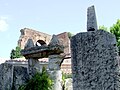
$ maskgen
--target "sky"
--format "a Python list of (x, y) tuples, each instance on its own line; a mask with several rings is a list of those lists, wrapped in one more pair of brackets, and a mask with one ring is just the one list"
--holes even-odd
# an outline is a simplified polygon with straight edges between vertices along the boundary
[(17, 42), (20, 36), (20, 30), (24, 28), (29, 28), (42, 32), (47, 33), (51, 35), (54, 34), (58, 34), (64, 32), (70, 32), (74, 34), (82, 32), (86, 32), (87, 12), (87, 8), (92, 5), (96, 6), (95, 7), (97, 20), (98, 27), (99, 26), (103, 25), (109, 28), (111, 26), (115, 23), (116, 23), (117, 19), (120, 19), (120, 0), (0, 0), (0, 58), (9, 58), (11, 50), (16, 48), (15, 47), (17, 46)]

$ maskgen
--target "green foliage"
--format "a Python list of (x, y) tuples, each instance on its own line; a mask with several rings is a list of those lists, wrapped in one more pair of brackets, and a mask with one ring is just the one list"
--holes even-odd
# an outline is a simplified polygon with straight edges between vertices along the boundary
[(107, 29), (108, 28), (103, 25), (101, 26), (99, 26), (99, 30), (104, 30), (109, 32), (109, 30)]
[(62, 79), (72, 78), (72, 74), (68, 74), (62, 73)]
[(70, 32), (68, 32), (68, 35), (69, 39), (74, 35)]
[(110, 32), (116, 36), (117, 44), (119, 52), (119, 56), (120, 54), (120, 19), (118, 19), (115, 25), (114, 23), (112, 27), (110, 27)]
[(15, 50), (13, 48), (11, 51), (10, 58), (13, 59), (15, 58)]
[(68, 74), (62, 73), (62, 79), (65, 84), (65, 79), (70, 78), (72, 78), (72, 74)]
[(118, 19), (115, 25), (114, 23), (112, 27), (110, 27), (110, 32), (116, 36), (117, 44), (118, 47), (120, 47), (120, 20)]
[(41, 73), (37, 72), (33, 77), (34, 78), (32, 78), (25, 84), (21, 86), (20, 86), (18, 90), (51, 90), (52, 88), (53, 81), (51, 80), (45, 68), (43, 68)]
[(16, 50), (12, 49), (10, 55), (10, 57), (11, 59), (18, 58), (22, 57), (21, 52), (20, 54), (21, 49), (18, 45), (15, 49)]

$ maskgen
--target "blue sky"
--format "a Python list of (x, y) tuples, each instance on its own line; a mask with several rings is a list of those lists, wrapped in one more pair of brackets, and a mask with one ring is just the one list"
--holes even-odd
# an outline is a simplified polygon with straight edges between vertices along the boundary
[(96, 12), (97, 18), (98, 26), (103, 25), (107, 27), (109, 27), (113, 25), (117, 20), (118, 19), (120, 19), (120, 0), (0, 0), (0, 58), (9, 58), (11, 50), (12, 49), (13, 49), (17, 46), (17, 42), (19, 38), (20, 34), (20, 29), (26, 28), (24, 27), (30, 28), (43, 32), (50, 34), (58, 34), (62, 32), (70, 32), (76, 34), (74, 33), (85, 32), (86, 30), (86, 28), (87, 8), (92, 5), (95, 5)]

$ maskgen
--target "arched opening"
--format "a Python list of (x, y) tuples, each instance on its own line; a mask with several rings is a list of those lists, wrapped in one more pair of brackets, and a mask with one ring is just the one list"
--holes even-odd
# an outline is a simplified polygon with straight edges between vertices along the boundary
[(36, 42), (36, 46), (42, 46), (47, 44), (43, 41), (43, 40), (39, 40)]

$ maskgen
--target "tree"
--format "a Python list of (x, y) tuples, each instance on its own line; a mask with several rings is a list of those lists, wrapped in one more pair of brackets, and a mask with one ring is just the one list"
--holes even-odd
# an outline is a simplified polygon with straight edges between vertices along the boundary
[(68, 32), (68, 34), (69, 40), (73, 35), (75, 35), (70, 32)]
[(11, 59), (18, 58), (22, 57), (21, 53), (21, 49), (18, 45), (15, 49), (16, 50), (12, 49), (11, 51), (10, 56)]
[(16, 58), (20, 58), (22, 56), (21, 53), (21, 49), (18, 45), (16, 48)]
[(118, 47), (120, 47), (120, 19), (118, 19), (115, 25), (114, 23), (112, 27), (110, 27), (110, 32), (116, 36), (117, 44)]
[(12, 49), (10, 54), (10, 58), (13, 59), (17, 56), (15, 56), (15, 51), (16, 50)]
[(117, 43), (118, 50), (119, 52), (119, 56), (120, 54), (120, 19), (118, 19), (115, 25), (114, 23), (112, 27), (110, 27), (110, 32), (115, 35)]

